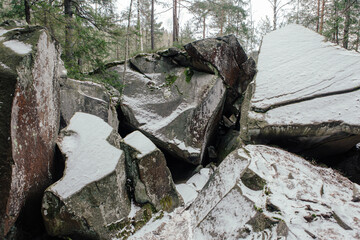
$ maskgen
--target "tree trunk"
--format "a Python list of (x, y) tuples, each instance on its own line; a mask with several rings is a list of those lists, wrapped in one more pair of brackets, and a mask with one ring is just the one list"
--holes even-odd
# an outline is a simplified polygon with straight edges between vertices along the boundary
[(350, 0), (346, 0), (345, 7), (345, 18), (344, 29), (343, 46), (346, 49), (348, 49), (349, 36), (350, 22)]
[(321, 35), (323, 31), (324, 16), (325, 12), (325, 6), (326, 0), (322, 0), (321, 16), (320, 26), (319, 31)]
[(204, 14), (203, 19), (203, 39), (205, 39), (206, 33), (206, 17)]
[(358, 53), (359, 50), (359, 46), (360, 36), (360, 19), (359, 21), (358, 30), (357, 34), (356, 45), (355, 49)]
[(154, 1), (156, 0), (152, 0), (151, 3), (151, 34), (150, 32), (151, 38), (151, 49), (153, 50), (155, 49), (154, 42)]
[(25, 18), (27, 23), (30, 24), (31, 24), (30, 5), (28, 1), (29, 0), (24, 0), (25, 14)]
[(316, 28), (316, 32), (319, 32), (319, 28), (320, 16), (320, 0), (318, 0), (317, 3), (318, 3), (317, 6), (317, 16), (316, 21), (317, 19)]
[(128, 19), (128, 21), (126, 33), (126, 39), (125, 56), (125, 60), (123, 74), (123, 85), (125, 85), (125, 79), (127, 63), (128, 56), (129, 50), (129, 42), (130, 26), (131, 18), (132, 6), (133, 0), (131, 0), (130, 3)]
[(173, 0), (173, 43), (178, 42), (178, 29), (179, 25), (178, 25), (177, 8), (177, 0)]
[(72, 9), (72, 0), (64, 0), (64, 12), (66, 21), (65, 26), (65, 59), (66, 61), (70, 61), (72, 59), (73, 51), (72, 46), (73, 48), (72, 37), (73, 33), (72, 18), (73, 14)]
[(273, 3), (273, 30), (276, 30), (277, 28), (277, 0), (274, 0)]
[(139, 33), (138, 32), (139, 37), (139, 41), (138, 41), (140, 45), (140, 49), (142, 52), (144, 48), (143, 47), (143, 42), (142, 29), (141, 25), (140, 12), (140, 0), (137, 0), (137, 26)]

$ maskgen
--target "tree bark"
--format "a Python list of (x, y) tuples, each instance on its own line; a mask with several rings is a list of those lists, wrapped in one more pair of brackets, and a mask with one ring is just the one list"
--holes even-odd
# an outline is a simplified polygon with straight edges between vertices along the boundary
[(325, 6), (326, 0), (322, 0), (321, 16), (321, 18), (319, 30), (320, 34), (322, 34), (323, 30), (324, 17), (325, 11)]
[(140, 12), (140, 0), (137, 0), (137, 26), (139, 33), (138, 32), (139, 38), (140, 50), (143, 51), (143, 42), (142, 29), (141, 25)]
[(30, 9), (30, 5), (28, 1), (29, 0), (24, 0), (25, 14), (25, 18), (27, 23), (30, 24), (31, 24), (31, 16)]
[(156, 0), (152, 0), (151, 3), (151, 34), (150, 32), (151, 38), (151, 49), (153, 50), (155, 49), (154, 40), (154, 1)]
[(203, 39), (205, 39), (206, 33), (206, 17), (204, 14), (203, 19)]
[(173, 0), (173, 43), (178, 42), (179, 32), (178, 34), (178, 29), (179, 25), (178, 24), (177, 7), (177, 0)]
[(348, 49), (349, 36), (350, 22), (350, 0), (346, 0), (345, 7), (346, 11), (345, 12), (345, 18), (344, 29), (343, 46), (346, 49)]
[(72, 6), (72, 0), (64, 0), (64, 12), (66, 21), (65, 26), (65, 60), (70, 61), (72, 58), (73, 52), (72, 45), (73, 47), (72, 38), (73, 32), (72, 19), (73, 15)]
[(133, 0), (131, 0), (130, 3), (128, 18), (128, 21), (126, 33), (126, 38), (125, 55), (125, 60), (123, 74), (123, 85), (125, 85), (125, 78), (127, 65), (127, 61), (129, 53), (129, 40), (130, 26), (131, 18), (132, 6)]
[(278, 8), (277, 3), (278, 5), (277, 0), (274, 0), (273, 3), (273, 30), (276, 30), (277, 28), (277, 10), (278, 12), (277, 8), (277, 6)]
[(316, 26), (316, 32), (319, 32), (319, 28), (320, 16), (320, 0), (318, 0), (317, 3), (317, 16), (316, 21), (317, 19)]

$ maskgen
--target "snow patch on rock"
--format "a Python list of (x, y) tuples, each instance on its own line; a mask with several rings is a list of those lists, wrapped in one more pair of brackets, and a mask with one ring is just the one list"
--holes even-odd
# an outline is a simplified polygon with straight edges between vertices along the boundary
[(18, 54), (23, 55), (30, 53), (32, 50), (32, 46), (30, 44), (24, 43), (20, 41), (16, 40), (10, 40), (2, 43), (13, 51)]
[(143, 134), (139, 131), (135, 131), (125, 137), (124, 140), (125, 143), (130, 146), (134, 149), (139, 152), (137, 156), (138, 159), (140, 159), (152, 152), (156, 150), (157, 150), (157, 148), (154, 143), (150, 140)]
[[(117, 164), (123, 152), (108, 143), (106, 139), (114, 129), (101, 119), (93, 115), (77, 112), (70, 121), (70, 125), (66, 128), (67, 132), (72, 132), (72, 134), (63, 138), (59, 145), (63, 152), (67, 157), (66, 166), (63, 179), (51, 186), (51, 190), (55, 192), (64, 199), (70, 196), (80, 190), (85, 186), (90, 183), (100, 179), (115, 170)], [(98, 159), (104, 159), (101, 161)]]

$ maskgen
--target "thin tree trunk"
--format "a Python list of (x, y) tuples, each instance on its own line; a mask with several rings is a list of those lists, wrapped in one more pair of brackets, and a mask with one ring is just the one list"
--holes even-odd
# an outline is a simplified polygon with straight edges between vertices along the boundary
[(154, 1), (156, 0), (152, 0), (151, 3), (151, 34), (150, 32), (151, 38), (151, 49), (153, 50), (155, 49), (154, 40)]
[(343, 47), (346, 49), (348, 49), (349, 36), (350, 22), (350, 0), (346, 0), (345, 9), (346, 9), (345, 14), (344, 32), (343, 43)]
[(177, 0), (173, 0), (173, 43), (178, 42), (178, 25), (177, 8)]
[(317, 19), (316, 28), (316, 32), (319, 32), (319, 28), (320, 16), (320, 0), (318, 0), (317, 3), (318, 3), (317, 6), (317, 18), (316, 21)]
[(28, 1), (29, 0), (24, 0), (25, 14), (25, 18), (27, 23), (30, 24), (31, 24), (31, 16), (30, 9), (30, 5)]
[(277, 28), (277, 0), (274, 0), (273, 5), (273, 30), (276, 30)]
[(323, 31), (324, 16), (325, 12), (325, 6), (326, 0), (322, 0), (321, 16), (320, 26), (319, 31), (321, 35)]
[(360, 36), (360, 19), (359, 21), (358, 30), (357, 34), (356, 45), (355, 49), (358, 53), (359, 50), (359, 46)]
[(203, 39), (205, 39), (206, 33), (206, 17), (204, 14), (203, 19)]
[(66, 21), (65, 26), (65, 59), (69, 62), (72, 58), (73, 53), (72, 48), (73, 43), (72, 42), (73, 29), (72, 22), (72, 18), (73, 14), (72, 9), (72, 0), (64, 0), (64, 12)]
[(125, 55), (125, 59), (123, 75), (123, 85), (125, 85), (125, 79), (127, 64), (127, 60), (129, 56), (128, 57), (129, 47), (129, 40), (130, 26), (131, 18), (132, 6), (133, 0), (131, 0), (130, 3), (128, 19), (128, 23), (126, 33), (126, 40)]
[(137, 0), (137, 25), (139, 33), (138, 32), (139, 38), (140, 49), (142, 52), (144, 48), (143, 47), (143, 42), (142, 29), (141, 25), (140, 12), (140, 0)]

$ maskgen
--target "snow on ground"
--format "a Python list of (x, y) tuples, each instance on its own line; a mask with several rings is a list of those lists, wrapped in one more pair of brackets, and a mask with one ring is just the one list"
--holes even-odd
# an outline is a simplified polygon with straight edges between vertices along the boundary
[(1, 62), (0, 61), (0, 66), (4, 68), (5, 69), (10, 69), (8, 66)]
[[(288, 25), (288, 26), (268, 34), (264, 39), (259, 58), (258, 69), (258, 73), (256, 77), (256, 89), (252, 101), (253, 107), (265, 109), (272, 105), (305, 98), (322, 94), (327, 94), (339, 91), (347, 90), (351, 90), (360, 86), (360, 57), (359, 53), (353, 52), (340, 48), (335, 47), (330, 43), (324, 42), (324, 37), (310, 30), (298, 25)], [(338, 95), (339, 102), (343, 99), (343, 95)]]
[(139, 131), (135, 131), (129, 134), (124, 138), (124, 142), (128, 145), (130, 146), (138, 152), (137, 158), (140, 159), (154, 151), (156, 151), (157, 148), (150, 139), (149, 139), (143, 134)]
[(100, 179), (114, 171), (123, 152), (111, 145), (106, 140), (113, 130), (113, 128), (98, 117), (89, 114), (77, 112), (71, 119), (66, 131), (65, 135), (60, 142), (60, 147), (62, 151), (67, 157), (65, 169), (63, 178), (53, 185), (51, 186), (51, 190), (55, 192), (64, 199), (79, 191), (85, 186), (90, 183)]
[(4, 45), (9, 48), (16, 53), (22, 55), (30, 53), (32, 50), (32, 46), (29, 44), (24, 43), (17, 40), (12, 40), (4, 42), (3, 43)]
[(20, 30), (24, 28), (15, 28), (8, 30), (0, 27), (0, 36), (1, 36), (5, 34), (10, 31), (16, 30)]

